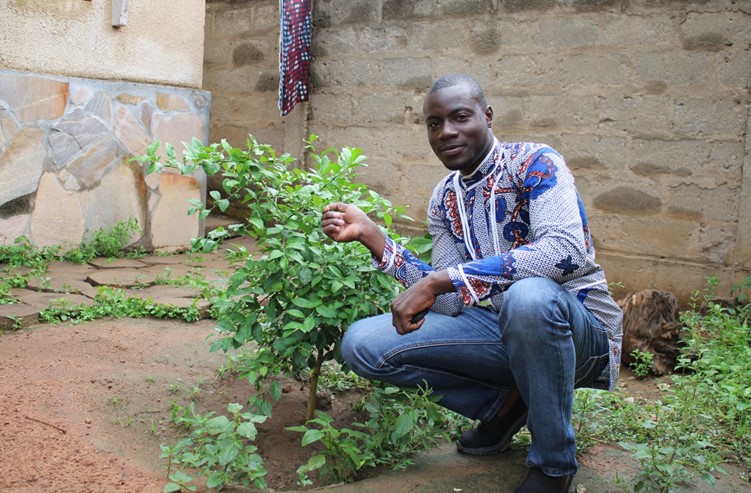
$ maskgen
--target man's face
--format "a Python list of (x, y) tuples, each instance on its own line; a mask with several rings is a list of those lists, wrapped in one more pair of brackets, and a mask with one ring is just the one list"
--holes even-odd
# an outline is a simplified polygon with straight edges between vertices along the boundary
[(454, 171), (458, 170), (464, 175), (469, 175), (479, 166), (494, 142), (492, 131), (493, 112), (491, 106), (484, 109), (468, 87), (458, 85), (437, 90), (426, 97), (423, 108), (428, 132), (428, 140), (435, 154), (447, 169)]

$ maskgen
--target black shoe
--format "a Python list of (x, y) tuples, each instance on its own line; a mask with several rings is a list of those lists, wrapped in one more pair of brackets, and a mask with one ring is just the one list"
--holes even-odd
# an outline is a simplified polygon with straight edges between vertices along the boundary
[(486, 424), (481, 424), (476, 428), (463, 432), (456, 443), (458, 451), (464, 453), (472, 455), (489, 455), (501, 453), (509, 448), (513, 436), (526, 424), (527, 416), (526, 406), (520, 407), (517, 412), (516, 418), (508, 425), (503, 418), (495, 417)]
[(540, 468), (531, 468), (523, 483), (516, 489), (514, 493), (569, 493), (571, 487), (573, 482), (574, 475), (555, 477), (547, 476)]

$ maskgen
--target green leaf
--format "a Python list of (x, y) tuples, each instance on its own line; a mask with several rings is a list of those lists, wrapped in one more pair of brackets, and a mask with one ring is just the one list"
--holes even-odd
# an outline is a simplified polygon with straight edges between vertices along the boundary
[(241, 436), (250, 440), (254, 440), (256, 436), (257, 432), (256, 428), (253, 423), (243, 422), (237, 428), (237, 433)]
[(301, 442), (302, 446), (306, 446), (323, 438), (325, 434), (321, 430), (313, 429), (308, 429), (305, 433), (303, 437)]
[(207, 487), (213, 489), (221, 489), (225, 482), (223, 478), (223, 474), (218, 471), (214, 471), (207, 479)]
[(318, 306), (323, 302), (319, 299), (309, 300), (304, 298), (296, 297), (292, 299), (292, 303), (302, 308), (314, 308)]
[(324, 305), (320, 305), (316, 307), (316, 312), (320, 315), (324, 317), (331, 318), (336, 318), (338, 314), (338, 310), (330, 306)]

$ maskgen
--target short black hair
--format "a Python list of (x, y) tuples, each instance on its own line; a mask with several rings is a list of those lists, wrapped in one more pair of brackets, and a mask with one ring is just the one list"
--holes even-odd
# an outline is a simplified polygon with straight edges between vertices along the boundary
[(462, 74), (449, 74), (441, 77), (434, 82), (430, 87), (427, 94), (430, 94), (441, 89), (457, 86), (463, 86), (471, 90), (473, 96), (484, 109), (488, 106), (488, 104), (483, 90), (479, 83), (472, 77)]

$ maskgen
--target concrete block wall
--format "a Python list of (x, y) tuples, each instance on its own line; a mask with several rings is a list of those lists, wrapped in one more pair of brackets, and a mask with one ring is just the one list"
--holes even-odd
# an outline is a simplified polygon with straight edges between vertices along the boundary
[(284, 143), (285, 120), (281, 118), (277, 105), (279, 77), (278, 47), (279, 25), (279, 2), (275, 0), (206, 0), (204, 71), (204, 88), (212, 93), (212, 112), (208, 139), (213, 143), (226, 138), (233, 146), (243, 146), (250, 132), (261, 141), (281, 150)]
[[(321, 137), (322, 145), (362, 147), (370, 160), (363, 180), (398, 204), (408, 205), (416, 223), (402, 225), (406, 233), (422, 233), (426, 206), (432, 187), (446, 172), (427, 145), (421, 110), (426, 89), (435, 78), (449, 72), (467, 72), (483, 84), (496, 115), (495, 134), (504, 141), (528, 140), (548, 143), (564, 155), (575, 175), (590, 218), (599, 257), (610, 281), (623, 282), (625, 292), (648, 288), (670, 290), (685, 302), (694, 291), (704, 287), (706, 276), (719, 276), (721, 293), (728, 294), (731, 284), (751, 274), (751, 144), (749, 116), (751, 65), (751, 3), (728, 0), (677, 1), (631, 0), (449, 0), (439, 3), (427, 0), (314, 0), (313, 91), (308, 108), (294, 110), (300, 122), (283, 122), (273, 110), (277, 94), (247, 89), (276, 68), (277, 53), (268, 46), (244, 85), (237, 85), (235, 104), (259, 118), (242, 120), (225, 113), (216, 104), (212, 118), (212, 140), (226, 136), (220, 127), (235, 124), (276, 146), (301, 126)], [(277, 1), (210, 1), (208, 12), (234, 10), (269, 16)], [(246, 42), (275, 42), (279, 30), (265, 17), (264, 28), (244, 30)], [(207, 61), (205, 80), (228, 79), (213, 72)], [(225, 32), (214, 17), (213, 33)], [(207, 53), (214, 40), (206, 30)], [(221, 97), (213, 86), (204, 85), (217, 99)]]

